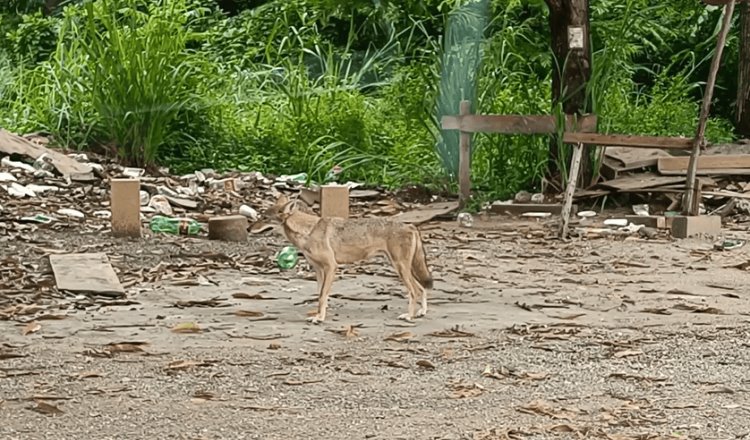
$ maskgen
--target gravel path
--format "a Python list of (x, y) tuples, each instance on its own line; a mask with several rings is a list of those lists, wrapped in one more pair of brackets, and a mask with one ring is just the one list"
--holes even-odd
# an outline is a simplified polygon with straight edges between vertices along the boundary
[[(58, 232), (41, 232), (32, 240), (16, 240), (0, 251), (0, 258), (23, 259), (30, 278), (45, 280), (45, 251), (105, 250), (127, 285), (128, 303), (64, 295), (38, 296), (15, 293), (4, 307), (17, 307), (0, 326), (0, 439), (538, 439), (547, 438), (658, 439), (736, 439), (750, 436), (749, 306), (745, 270), (731, 267), (750, 260), (744, 247), (730, 252), (713, 251), (711, 241), (617, 239), (579, 240), (568, 244), (547, 239), (546, 225), (504, 222), (489, 229), (455, 230), (452, 225), (435, 224), (422, 227), (436, 281), (429, 315), (412, 326), (395, 319), (407, 303), (392, 271), (378, 261), (347, 268), (333, 286), (330, 321), (315, 327), (303, 319), (314, 306), (315, 285), (302, 264), (299, 272), (278, 272), (267, 259), (283, 241), (268, 237), (245, 247), (164, 238), (134, 243), (113, 241), (105, 235), (84, 237)], [(185, 325), (197, 332), (174, 332)], [(22, 309), (33, 301), (40, 310)]]

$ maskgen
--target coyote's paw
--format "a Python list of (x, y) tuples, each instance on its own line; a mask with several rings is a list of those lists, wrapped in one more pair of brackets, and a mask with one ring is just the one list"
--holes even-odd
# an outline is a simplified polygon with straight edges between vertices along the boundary
[(403, 320), (409, 322), (413, 322), (413, 318), (409, 313), (405, 313), (398, 316), (398, 319)]
[(306, 320), (311, 323), (314, 324), (318, 324), (324, 321), (325, 320), (318, 315), (313, 315), (315, 316), (308, 317)]
[(421, 308), (417, 311), (416, 316), (418, 318), (420, 318), (426, 316), (427, 312), (427, 309), (425, 308)]

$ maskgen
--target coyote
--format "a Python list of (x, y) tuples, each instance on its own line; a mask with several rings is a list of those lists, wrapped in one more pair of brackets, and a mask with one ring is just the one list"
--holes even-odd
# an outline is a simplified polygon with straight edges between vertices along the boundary
[[(345, 219), (341, 218), (324, 218), (305, 212), (298, 207), (296, 200), (292, 201), (282, 194), (251, 228), (251, 232), (261, 232), (271, 225), (280, 226), (285, 237), (301, 251), (315, 271), (318, 288), (318, 312), (306, 320), (316, 324), (325, 321), (329, 292), (339, 264), (349, 264), (369, 259), (377, 254), (384, 254), (389, 260), (405, 285), (409, 295), (408, 311), (398, 317), (409, 322), (416, 317), (423, 317), (427, 311), (427, 290), (432, 288), (433, 280), (426, 263), (426, 257), (420, 233), (415, 226), (388, 219), (376, 218)], [(421, 296), (421, 308), (416, 310), (417, 302)]]

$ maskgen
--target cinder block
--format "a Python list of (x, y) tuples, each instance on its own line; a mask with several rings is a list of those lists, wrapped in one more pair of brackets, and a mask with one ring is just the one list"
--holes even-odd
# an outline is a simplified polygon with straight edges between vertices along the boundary
[(111, 179), (110, 183), (111, 187), (111, 203), (110, 205), (111, 213), (112, 235), (120, 237), (141, 238), (140, 203), (140, 181), (137, 179)]
[(320, 207), (321, 217), (331, 217), (348, 218), (349, 214), (349, 191), (348, 187), (340, 185), (327, 185), (320, 188)]
[(247, 240), (247, 235), (248, 221), (246, 217), (242, 215), (230, 215), (226, 216), (220, 216), (209, 218), (208, 223), (208, 238), (211, 240), (216, 240), (236, 242), (243, 242)]
[(718, 236), (721, 232), (721, 216), (674, 216), (672, 223), (672, 236), (676, 238), (686, 238), (702, 234), (710, 236)]
[(661, 229), (667, 228), (667, 222), (665, 216), (646, 216), (628, 215), (624, 217), (629, 221), (627, 222), (637, 225), (643, 225), (647, 227)]

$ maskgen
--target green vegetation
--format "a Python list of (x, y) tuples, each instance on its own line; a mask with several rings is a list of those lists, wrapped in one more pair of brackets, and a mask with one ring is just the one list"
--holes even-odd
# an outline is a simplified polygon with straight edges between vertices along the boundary
[[(237, 10), (230, 16), (212, 0), (111, 0), (63, 1), (50, 16), (42, 14), (44, 1), (14, 1), (0, 8), (0, 126), (15, 132), (47, 130), (64, 146), (111, 153), (135, 165), (166, 165), (178, 173), (206, 167), (281, 173), (308, 172), (312, 179), (321, 179), (335, 163), (345, 168), (343, 178), (390, 186), (417, 183), (447, 187), (455, 175), (457, 135), (439, 130), (439, 115), (457, 113), (460, 99), (469, 98), (478, 113), (551, 114), (551, 76), (558, 63), (550, 54), (546, 12), (543, 0), (420, 0), (388, 1), (283, 0), (235, 2)], [(588, 92), (602, 132), (693, 136), (704, 82), (721, 11), (689, 0), (591, 0), (592, 42), (594, 50), (594, 77)], [(548, 138), (541, 136), (480, 136), (475, 137), (472, 164), (476, 187), (488, 197), (501, 197), (540, 185), (547, 161)], [(736, 79), (737, 37), (733, 36), (725, 53), (708, 137), (712, 142), (732, 139), (731, 112)]]

